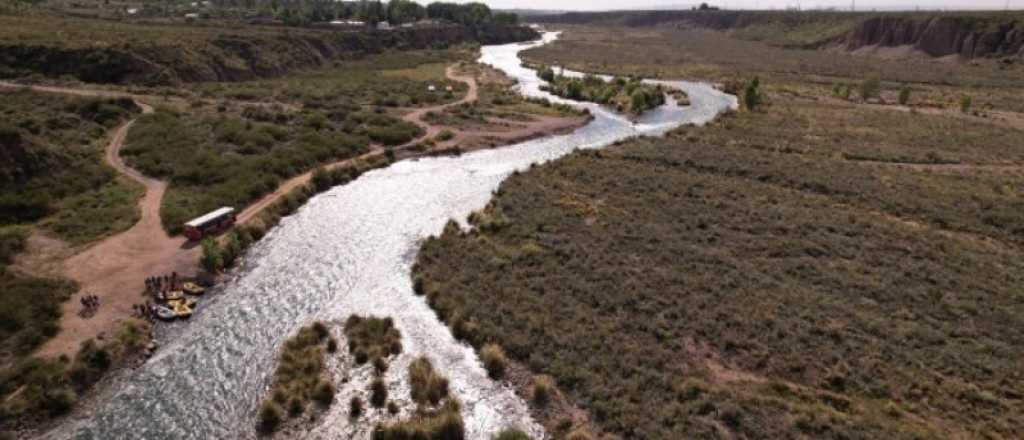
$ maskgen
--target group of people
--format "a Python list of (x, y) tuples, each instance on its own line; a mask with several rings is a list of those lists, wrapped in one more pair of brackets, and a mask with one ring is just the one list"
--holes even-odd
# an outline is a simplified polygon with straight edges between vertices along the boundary
[(133, 311), (135, 316), (145, 320), (150, 321), (154, 320), (156, 317), (153, 304), (147, 300), (145, 304), (133, 304)]
[(95, 295), (84, 295), (79, 299), (84, 309), (89, 310), (94, 310), (99, 307), (100, 303), (99, 297)]
[(172, 274), (147, 278), (145, 282), (147, 293), (163, 293), (177, 289), (178, 277), (176, 272), (172, 272)]

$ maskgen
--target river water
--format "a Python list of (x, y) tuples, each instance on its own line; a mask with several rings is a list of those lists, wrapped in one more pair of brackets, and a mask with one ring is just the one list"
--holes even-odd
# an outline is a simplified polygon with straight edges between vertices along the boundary
[[(692, 105), (680, 108), (673, 103), (648, 113), (636, 123), (596, 105), (566, 101), (542, 92), (535, 72), (520, 66), (519, 51), (552, 41), (557, 35), (549, 32), (539, 42), (483, 47), (480, 61), (498, 68), (519, 81), (520, 93), (591, 109), (594, 121), (570, 134), (539, 139), (507, 147), (450, 157), (403, 161), (366, 174), (348, 184), (315, 197), (250, 249), (245, 262), (223, 287), (223, 293), (206, 302), (191, 322), (165, 337), (157, 354), (138, 370), (128, 373), (97, 398), (93, 409), (69, 421), (47, 436), (51, 438), (100, 439), (220, 439), (253, 438), (258, 403), (268, 389), (278, 345), (299, 327), (317, 319), (341, 323), (351, 314), (391, 316), (403, 335), (403, 351), (385, 375), (391, 395), (408, 412), (410, 407), (406, 383), (406, 367), (414, 357), (425, 354), (450, 381), (452, 394), (461, 401), (469, 439), (487, 439), (502, 428), (517, 427), (540, 439), (544, 430), (530, 418), (526, 404), (512, 390), (489, 379), (472, 349), (456, 340), (421, 298), (413, 294), (410, 278), (411, 266), (422, 239), (440, 233), (449, 218), (464, 224), (468, 214), (485, 206), (492, 193), (511, 172), (563, 156), (576, 149), (599, 148), (636, 135), (659, 135), (684, 123), (703, 124), (737, 103), (736, 99), (702, 83), (664, 82), (687, 91)], [(367, 438), (374, 420), (385, 416), (372, 413), (357, 424), (348, 421), (348, 398), (365, 391), (371, 374), (367, 367), (344, 372), (351, 379), (341, 384), (333, 409), (312, 423), (312, 432), (303, 438)]]

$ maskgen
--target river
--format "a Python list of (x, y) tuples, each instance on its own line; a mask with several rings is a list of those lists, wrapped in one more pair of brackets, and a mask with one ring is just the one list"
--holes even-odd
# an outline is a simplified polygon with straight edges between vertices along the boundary
[[(425, 353), (450, 381), (451, 393), (461, 401), (469, 439), (486, 439), (505, 427), (518, 427), (537, 439), (544, 437), (543, 429), (531, 419), (526, 405), (511, 389), (489, 379), (471, 347), (456, 341), (421, 297), (414, 295), (410, 278), (411, 266), (422, 239), (440, 233), (449, 218), (464, 224), (469, 213), (484, 207), (499, 184), (515, 170), (525, 170), (532, 164), (554, 160), (577, 149), (600, 148), (635, 135), (659, 135), (682, 124), (703, 124), (737, 103), (735, 98), (704, 84), (676, 81), (662, 82), (686, 90), (692, 105), (678, 108), (674, 102), (646, 114), (636, 123), (596, 105), (566, 101), (541, 91), (536, 72), (520, 66), (519, 51), (553, 41), (558, 34), (548, 33), (538, 42), (483, 47), (480, 61), (498, 68), (519, 81), (517, 88), (522, 94), (587, 108), (596, 116), (591, 123), (567, 135), (548, 137), (505, 147), (449, 157), (401, 161), (313, 198), (293, 215), (286, 218), (248, 252), (243, 264), (188, 324), (183, 324), (161, 340), (161, 348), (144, 366), (126, 374), (95, 399), (94, 406), (50, 433), (49, 438), (108, 439), (255, 438), (256, 407), (268, 388), (279, 344), (300, 327), (316, 319), (341, 323), (351, 314), (391, 316), (402, 334), (404, 350), (385, 375), (391, 395), (407, 412), (411, 407), (405, 375), (408, 362)], [(354, 425), (348, 420), (348, 400), (355, 393), (364, 393), (370, 377), (368, 367), (347, 372), (351, 380), (339, 385), (338, 397), (328, 413), (314, 422), (309, 438), (367, 438), (373, 423), (373, 414)]]

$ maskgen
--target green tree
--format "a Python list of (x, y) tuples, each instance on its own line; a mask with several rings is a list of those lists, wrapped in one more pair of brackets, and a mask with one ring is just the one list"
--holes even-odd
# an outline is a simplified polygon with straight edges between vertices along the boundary
[(216, 241), (211, 238), (206, 238), (201, 242), (202, 252), (200, 260), (200, 264), (207, 272), (216, 273), (223, 269), (224, 261)]
[(501, 12), (493, 15), (492, 19), (494, 23), (506, 25), (519, 25), (519, 17), (517, 14), (506, 12)]
[(421, 20), (426, 16), (426, 9), (418, 3), (410, 0), (392, 0), (388, 3), (387, 12), (388, 18), (392, 24), (399, 24), (412, 23)]
[(638, 114), (642, 112), (647, 109), (648, 103), (648, 97), (646, 92), (642, 89), (638, 89), (631, 94), (630, 109), (631, 111)]
[(759, 78), (756, 77), (746, 84), (742, 92), (741, 100), (741, 104), (743, 108), (749, 111), (756, 110), (762, 103), (762, 98), (759, 87), (760, 85)]
[(869, 78), (862, 82), (860, 89), (861, 98), (865, 101), (878, 96), (881, 89), (880, 80), (876, 78)]
[(908, 105), (911, 94), (909, 86), (903, 86), (899, 93), (898, 100), (901, 105)]
[(965, 113), (969, 113), (972, 106), (972, 97), (965, 95), (960, 98), (960, 106), (961, 112)]
[(552, 68), (546, 66), (541, 68), (538, 72), (538, 77), (543, 80), (550, 83), (555, 81), (555, 73)]

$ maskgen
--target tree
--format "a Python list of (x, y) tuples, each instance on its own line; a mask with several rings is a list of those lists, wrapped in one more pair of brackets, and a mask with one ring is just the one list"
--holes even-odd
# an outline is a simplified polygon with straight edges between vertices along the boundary
[(641, 89), (637, 89), (631, 96), (631, 111), (638, 114), (642, 112), (647, 108), (648, 102), (648, 97), (646, 92)]
[(424, 7), (414, 1), (408, 0), (391, 0), (388, 5), (387, 10), (388, 19), (393, 24), (413, 23), (422, 19), (426, 16), (426, 11)]
[(501, 12), (493, 15), (492, 20), (494, 23), (506, 25), (519, 25), (519, 17), (517, 14), (506, 12)]
[(467, 25), (478, 25), (488, 23), (491, 19), (491, 11), (487, 4), (475, 2), (473, 3), (469, 3), (461, 6), (459, 11), (458, 22)]
[(543, 80), (550, 83), (555, 81), (555, 73), (552, 68), (546, 66), (539, 69), (538, 73), (538, 77)]
[(861, 98), (865, 101), (878, 96), (880, 89), (880, 83), (879, 79), (875, 78), (869, 78), (862, 83), (860, 88)]
[(742, 92), (741, 101), (742, 107), (750, 111), (756, 110), (762, 102), (762, 97), (759, 88), (759, 78), (755, 77), (754, 79), (747, 83)]
[(900, 105), (907, 105), (910, 99), (911, 91), (907, 85), (901, 88), (899, 93), (898, 100)]
[(202, 241), (202, 255), (200, 259), (201, 266), (209, 273), (216, 273), (223, 269), (223, 259), (218, 244), (211, 238), (207, 238)]
[(962, 113), (968, 113), (972, 106), (972, 97), (965, 95), (960, 98), (960, 108)]

